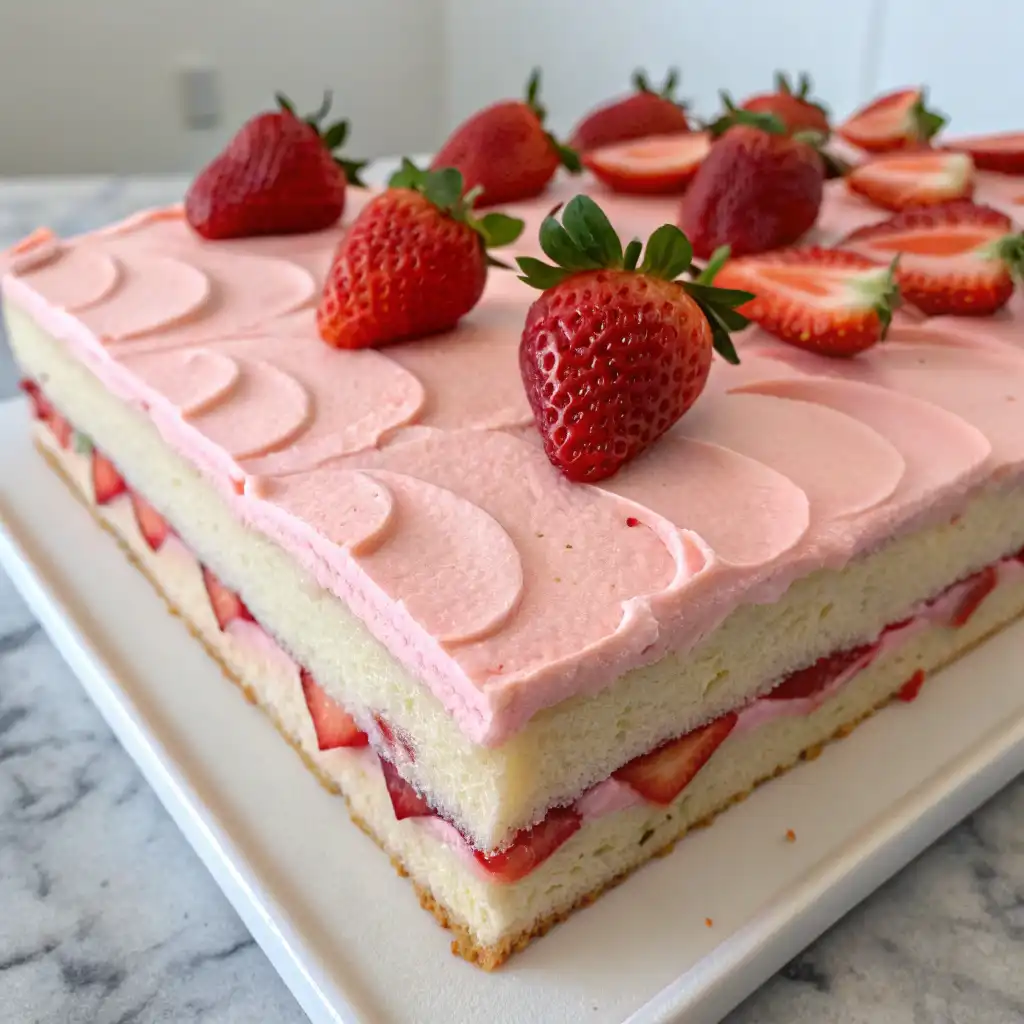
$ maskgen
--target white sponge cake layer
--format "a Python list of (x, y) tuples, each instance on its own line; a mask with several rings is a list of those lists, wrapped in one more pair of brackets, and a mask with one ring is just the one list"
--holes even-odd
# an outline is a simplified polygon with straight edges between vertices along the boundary
[[(121, 539), (139, 564), (223, 666), (267, 712), (325, 783), (345, 794), (353, 816), (415, 881), (422, 903), (455, 932), (454, 949), (468, 958), (491, 968), (575, 908), (703, 822), (831, 738), (844, 732), (899, 690), (916, 671), (942, 665), (1024, 611), (1024, 566), (1000, 575), (1000, 584), (987, 596), (964, 626), (923, 625), (903, 642), (883, 648), (879, 656), (824, 703), (808, 714), (780, 717), (731, 735), (671, 805), (637, 804), (584, 818), (583, 826), (528, 876), (512, 884), (495, 883), (475, 863), (471, 851), (452, 828), (432, 819), (396, 820), (376, 757), (368, 748), (319, 752), (296, 668), (253, 623), (235, 623), (222, 633), (211, 610), (198, 562), (182, 543), (171, 537), (154, 553), (140, 535), (127, 495), (92, 511)], [(38, 427), (37, 439), (91, 505), (91, 485), (89, 457), (60, 449), (46, 427)]]
[(549, 806), (571, 801), (627, 761), (749, 699), (789, 673), (835, 651), (875, 639), (884, 627), (954, 582), (1024, 545), (1024, 486), (978, 490), (955, 521), (904, 536), (839, 570), (821, 570), (795, 583), (774, 605), (742, 606), (692, 651), (631, 672), (597, 695), (570, 700), (539, 714), (501, 747), (486, 748), (470, 742), (436, 699), (383, 648), (340, 600), (317, 585), (280, 546), (240, 523), (207, 479), (166, 445), (147, 416), (116, 398), (59, 343), (8, 302), (9, 335), (17, 360), (75, 426), (87, 433), (140, 493), (168, 518), (193, 552), (239, 593), (258, 619), (368, 731), (377, 712), (411, 738), (417, 756), (400, 764), (401, 772), (483, 850), (497, 849), (519, 829), (540, 820)]

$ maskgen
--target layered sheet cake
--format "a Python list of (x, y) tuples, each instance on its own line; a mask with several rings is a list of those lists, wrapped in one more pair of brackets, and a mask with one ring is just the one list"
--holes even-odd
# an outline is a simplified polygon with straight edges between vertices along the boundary
[[(1024, 611), (1024, 308), (1018, 293), (994, 316), (972, 319), (897, 312), (887, 339), (850, 359), (831, 359), (790, 345), (755, 326), (735, 336), (739, 365), (715, 357), (699, 401), (653, 445), (599, 483), (575, 483), (550, 462), (520, 375), (520, 336), (536, 292), (509, 271), (491, 270), (481, 302), (452, 331), (375, 348), (338, 349), (321, 340), (316, 309), (336, 249), (372, 193), (349, 189), (342, 222), (319, 232), (210, 241), (192, 230), (181, 208), (155, 210), (72, 240), (40, 232), (9, 253), (3, 287), (9, 338), (33, 406), (37, 445), (223, 667), (414, 884), (422, 903), (453, 931), (455, 951), (489, 968), (777, 773), (810, 756), (893, 698), (913, 701), (930, 675)], [(558, 182), (540, 197), (507, 206), (527, 223), (513, 254), (538, 256), (537, 228), (557, 200), (590, 190), (624, 240), (676, 219), (677, 197), (631, 199), (579, 181)], [(835, 182), (826, 187), (815, 237), (833, 241), (890, 215)], [(975, 200), (1015, 212), (1003, 179), (978, 173)]]

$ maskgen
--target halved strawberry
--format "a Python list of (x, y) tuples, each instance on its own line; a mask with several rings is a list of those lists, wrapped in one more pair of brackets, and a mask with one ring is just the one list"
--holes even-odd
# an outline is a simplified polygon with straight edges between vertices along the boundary
[(397, 768), (384, 757), (379, 757), (380, 763), (388, 793), (391, 800), (396, 819), (400, 821), (412, 817), (433, 816), (435, 813), (417, 790), (400, 775)]
[(769, 700), (790, 700), (807, 698), (825, 689), (850, 667), (871, 653), (876, 645), (868, 644), (824, 656), (808, 667), (790, 674), (766, 696)]
[(1004, 306), (1014, 291), (1014, 276), (1024, 275), (1024, 233), (1014, 233), (1011, 218), (994, 209), (964, 200), (927, 208), (907, 210), (883, 222), (857, 230), (841, 243), (843, 248), (883, 262), (900, 256), (894, 275), (904, 299), (929, 315), (985, 316)]
[(300, 673), (303, 694), (312, 720), (318, 744), (318, 748), (322, 751), (343, 747), (362, 747), (368, 745), (369, 740), (367, 734), (359, 729), (353, 718), (332, 698), (328, 695), (304, 667)]
[(208, 594), (215, 617), (221, 630), (225, 630), (230, 622), (236, 619), (255, 621), (245, 604), (235, 592), (226, 587), (208, 567), (202, 566), (203, 581)]
[(925, 90), (921, 88), (910, 88), (883, 95), (856, 112), (836, 129), (837, 133), (849, 142), (869, 152), (888, 152), (898, 150), (923, 148), (946, 122), (945, 116), (928, 110), (925, 104)]
[(105, 505), (120, 495), (127, 492), (127, 485), (113, 464), (93, 447), (92, 454), (92, 478), (94, 494), (94, 499), (97, 505)]
[(960, 583), (957, 588), (962, 588), (962, 594), (948, 624), (954, 628), (958, 628), (966, 625), (985, 599), (995, 588), (998, 582), (998, 574), (995, 566), (989, 565)]
[(966, 154), (934, 151), (883, 156), (864, 163), (852, 170), (845, 178), (847, 186), (851, 191), (861, 195), (878, 206), (897, 211), (913, 206), (935, 205), (953, 200), (970, 198), (974, 190), (974, 165), (970, 156)]
[(34, 419), (42, 421), (48, 421), (53, 412), (52, 406), (47, 399), (36, 382), (29, 379), (22, 379), (19, 383), (19, 387), (29, 398), (32, 407)]
[(613, 773), (614, 778), (626, 783), (646, 799), (654, 803), (665, 805), (670, 804), (694, 778), (733, 729), (737, 721), (737, 714), (730, 712), (676, 739), (668, 741), (647, 754), (635, 758)]
[(392, 725), (380, 714), (374, 712), (373, 717), (380, 733), (380, 738), (389, 751), (396, 752), (399, 746), (409, 761), (415, 761), (415, 749), (409, 736), (404, 730)]
[(495, 882), (512, 883), (525, 877), (549, 857), (582, 826), (582, 818), (573, 808), (552, 808), (542, 821), (530, 828), (518, 832), (511, 845), (500, 852), (488, 855), (474, 850), (475, 860), (488, 871)]
[(898, 296), (891, 268), (855, 254), (813, 247), (761, 254), (727, 262), (716, 279), (721, 287), (751, 291), (756, 298), (738, 308), (743, 314), (780, 339), (807, 350), (828, 356), (851, 356), (874, 345), (885, 336)]
[(74, 437), (74, 429), (68, 420), (55, 410), (51, 409), (48, 416), (48, 423), (51, 430), (61, 447), (67, 450), (71, 449)]
[(969, 154), (973, 159), (975, 166), (979, 169), (1014, 175), (1024, 175), (1024, 132), (1017, 131), (966, 137), (943, 142), (943, 149)]
[(627, 194), (665, 194), (683, 191), (692, 179), (711, 147), (710, 134), (702, 132), (684, 132), (676, 134), (655, 136), (604, 147), (585, 153), (583, 163), (598, 179), (614, 191)]
[(154, 552), (160, 549), (171, 531), (166, 521), (158, 512), (135, 491), (130, 491), (129, 494), (138, 527), (147, 544)]

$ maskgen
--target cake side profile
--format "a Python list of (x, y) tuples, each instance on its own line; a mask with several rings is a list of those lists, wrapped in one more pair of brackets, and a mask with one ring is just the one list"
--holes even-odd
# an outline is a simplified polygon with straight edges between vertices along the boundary
[[(331, 287), (353, 223), (383, 195), (348, 188), (343, 225), (311, 233), (205, 240), (191, 231), (181, 208), (153, 211), (73, 240), (38, 233), (8, 255), (3, 297), (11, 342), (34, 407), (37, 444), (237, 683), (261, 706), (327, 785), (343, 792), (356, 819), (415, 881), (422, 901), (456, 932), (458, 952), (489, 968), (687, 832), (894, 698), (913, 701), (928, 676), (1024, 611), (1023, 356), (1019, 349), (1020, 293), (984, 320), (898, 312), (881, 346), (869, 302), (855, 359), (825, 358), (810, 345), (753, 328), (738, 336), (739, 366), (716, 357), (677, 424), (602, 480), (579, 484), (558, 469), (520, 376), (522, 324), (537, 312), (533, 291), (512, 274), (493, 270), (455, 329), (382, 347), (329, 348), (317, 299)], [(884, 274), (884, 260), (852, 253), (893, 243), (880, 224), (889, 215), (838, 184), (825, 188), (816, 230), (822, 240), (851, 239), (841, 258), (816, 251), (774, 262), (755, 254), (726, 264), (720, 275), (750, 289), (750, 312), (766, 323), (807, 272), (835, 287), (889, 288), (894, 275), (927, 294), (910, 260)], [(612, 197), (591, 185), (623, 239), (674, 219), (676, 199)], [(549, 209), (563, 184), (504, 208), (527, 222), (527, 234), (509, 247), (525, 271), (552, 230)], [(477, 221), (456, 192), (451, 215), (500, 240), (505, 223)], [(821, 305), (813, 345), (848, 345), (850, 328), (821, 330)], [(970, 179), (977, 202), (1006, 193), (981, 173)], [(977, 232), (959, 216), (942, 231)]]

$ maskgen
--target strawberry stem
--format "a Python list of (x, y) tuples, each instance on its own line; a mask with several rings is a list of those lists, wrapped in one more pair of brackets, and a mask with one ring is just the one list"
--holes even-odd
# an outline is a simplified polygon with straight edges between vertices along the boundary
[[(407, 158), (403, 158), (401, 166), (389, 179), (389, 188), (409, 189), (422, 195), (442, 212), (453, 219), (465, 224), (477, 233), (485, 250), (512, 244), (520, 235), (524, 226), (524, 221), (493, 211), (479, 218), (473, 214), (473, 204), (483, 190), (478, 188), (465, 191), (462, 173), (456, 168), (443, 168), (435, 170), (422, 170)], [(508, 269), (512, 269), (498, 260), (488, 259), (491, 264)]]
[(686, 104), (675, 100), (674, 94), (680, 79), (679, 69), (670, 66), (667, 73), (666, 78), (660, 90), (652, 87), (644, 70), (639, 69), (632, 75), (632, 83), (636, 92), (653, 94), (670, 101), (681, 107), (685, 108)]
[[(540, 68), (534, 68), (528, 80), (525, 101), (543, 127), (547, 112), (540, 100), (541, 72)], [(550, 132), (546, 132), (546, 136), (558, 156), (561, 165), (574, 174), (581, 173), (582, 165), (578, 152), (563, 143)]]
[[(666, 224), (654, 230), (644, 247), (639, 240), (633, 240), (623, 249), (619, 236), (598, 204), (585, 195), (577, 195), (564, 206), (560, 223), (555, 215), (557, 210), (543, 221), (539, 235), (541, 247), (552, 263), (531, 257), (519, 257), (520, 279), (531, 286), (545, 291), (559, 284), (574, 274), (603, 269), (623, 270), (674, 282), (691, 268), (692, 246), (684, 233), (674, 225)], [(715, 288), (712, 283), (715, 274), (728, 256), (728, 249), (716, 251), (708, 266), (695, 281), (679, 281), (680, 285), (698, 305), (708, 320), (715, 349), (728, 362), (738, 363), (739, 359), (730, 337), (730, 331), (742, 330), (749, 321), (736, 309), (755, 297), (746, 291)]]
[(947, 116), (939, 112), (928, 109), (926, 102), (926, 91), (922, 88), (911, 110), (911, 116), (913, 124), (913, 133), (919, 141), (926, 142), (935, 136), (946, 124), (948, 120)]
[(1011, 275), (1019, 278), (1024, 284), (1024, 232), (1008, 234), (982, 248), (981, 255), (988, 258), (1000, 260), (1004, 264)]
[(785, 124), (775, 115), (768, 112), (755, 112), (736, 107), (731, 97), (725, 90), (720, 95), (725, 112), (705, 127), (716, 138), (734, 126), (743, 125), (757, 128), (769, 134), (782, 135), (787, 134)]
[(345, 175), (347, 182), (360, 187), (365, 187), (365, 183), (361, 180), (360, 174), (370, 161), (345, 159), (335, 154), (335, 150), (339, 149), (345, 142), (349, 131), (349, 123), (346, 119), (332, 123), (323, 130), (322, 126), (330, 111), (333, 100), (333, 93), (326, 89), (320, 106), (316, 111), (303, 117), (297, 114), (296, 108), (292, 101), (281, 92), (275, 93), (275, 99), (280, 109), (294, 117), (305, 122), (318, 136), (324, 145), (334, 157), (335, 162)]

